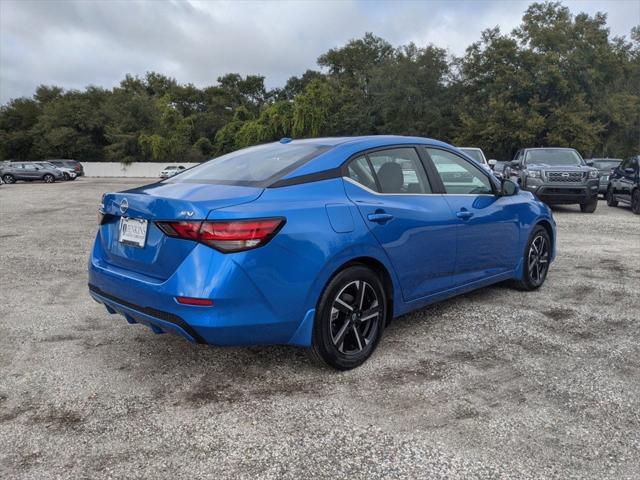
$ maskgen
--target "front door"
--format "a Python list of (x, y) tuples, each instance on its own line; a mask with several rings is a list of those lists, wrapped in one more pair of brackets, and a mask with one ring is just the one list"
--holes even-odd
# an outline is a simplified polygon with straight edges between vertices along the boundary
[(426, 148), (427, 158), (435, 168), (446, 192), (444, 196), (457, 223), (457, 257), (455, 275), (456, 286), (470, 283), (514, 270), (522, 254), (518, 251), (519, 235), (518, 197), (497, 196), (494, 185), (485, 171), (453, 152), (437, 148)]

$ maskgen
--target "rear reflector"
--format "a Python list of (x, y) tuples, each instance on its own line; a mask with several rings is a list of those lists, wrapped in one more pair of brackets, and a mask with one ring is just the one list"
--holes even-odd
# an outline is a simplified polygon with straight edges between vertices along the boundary
[(175, 297), (177, 302), (185, 305), (204, 306), (213, 306), (213, 301), (209, 299), (200, 298), (184, 297)]
[(266, 218), (262, 219), (218, 221), (190, 221), (156, 222), (157, 225), (167, 236), (192, 240), (203, 243), (225, 253), (237, 252), (252, 249), (265, 245), (282, 227), (286, 221), (282, 218)]

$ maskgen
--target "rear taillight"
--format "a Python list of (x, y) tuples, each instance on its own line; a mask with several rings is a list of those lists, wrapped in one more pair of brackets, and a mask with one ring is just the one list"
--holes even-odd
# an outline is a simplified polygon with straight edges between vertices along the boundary
[(81, 165), (75, 165), (75, 171), (79, 172), (79, 171), (83, 170), (82, 169)]
[(284, 218), (266, 218), (262, 219), (218, 221), (194, 221), (156, 222), (157, 225), (167, 236), (192, 240), (203, 243), (225, 253), (237, 252), (257, 248), (264, 245), (281, 229), (285, 222)]

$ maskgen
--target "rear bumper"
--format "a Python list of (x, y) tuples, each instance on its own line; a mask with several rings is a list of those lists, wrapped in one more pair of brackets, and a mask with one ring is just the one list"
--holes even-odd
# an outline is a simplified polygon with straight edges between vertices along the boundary
[(160, 333), (171, 332), (180, 335), (192, 343), (207, 343), (190, 325), (177, 315), (147, 307), (143, 307), (124, 300), (102, 291), (96, 286), (89, 284), (90, 295), (99, 303), (104, 304), (110, 314), (120, 313), (130, 324), (141, 323), (147, 325), (156, 333)]
[[(140, 323), (148, 326), (156, 333), (175, 333), (191, 342), (225, 346), (277, 344), (287, 344), (302, 345), (296, 339), (296, 333), (303, 320), (310, 313), (298, 308), (291, 308), (285, 312), (279, 311), (269, 302), (270, 294), (260, 289), (253, 280), (229, 255), (222, 255), (203, 245), (198, 245), (171, 276), (165, 281), (150, 278), (106, 263), (101, 254), (100, 242), (96, 241), (89, 265), (89, 292), (93, 299), (105, 306), (109, 313), (120, 313), (130, 323)], [(179, 304), (176, 300), (178, 296), (213, 299), (213, 306), (199, 306)]]

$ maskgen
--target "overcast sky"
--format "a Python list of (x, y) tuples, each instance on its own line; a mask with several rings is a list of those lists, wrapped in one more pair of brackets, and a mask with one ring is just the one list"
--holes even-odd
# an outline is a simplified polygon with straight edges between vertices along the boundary
[[(460, 55), (468, 45), (478, 39), (481, 31), (497, 25), (507, 33), (518, 24), (530, 0), (420, 1), (386, 2), (357, 0), (270, 2), (238, 1), (120, 1), (0, 0), (0, 104), (19, 96), (31, 96), (38, 84), (58, 85), (67, 88), (83, 88), (89, 84), (110, 87), (117, 85), (126, 73), (143, 74), (147, 71), (155, 71), (174, 77), (181, 83), (193, 83), (199, 86), (215, 84), (218, 76), (231, 72), (265, 75), (268, 87), (282, 86), (289, 77), (315, 67), (317, 57), (329, 49), (370, 31), (397, 45), (412, 41), (419, 45), (433, 43)], [(574, 12), (607, 12), (612, 35), (629, 35), (631, 28), (640, 23), (640, 0), (577, 0), (563, 2)]]

